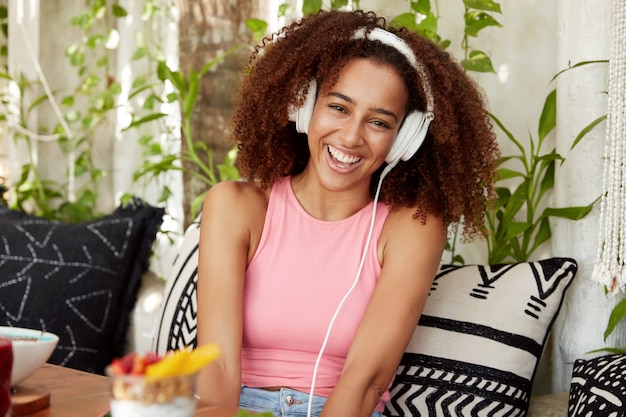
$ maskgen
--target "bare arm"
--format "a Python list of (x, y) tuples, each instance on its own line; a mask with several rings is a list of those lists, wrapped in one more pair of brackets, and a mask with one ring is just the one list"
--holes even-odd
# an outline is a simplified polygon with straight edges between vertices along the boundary
[(322, 412), (322, 417), (333, 417), (370, 416), (393, 377), (403, 353), (416, 327), (441, 258), (446, 238), (446, 231), (440, 218), (429, 216), (425, 225), (418, 219), (411, 218), (414, 210), (407, 208), (390, 214), (379, 243), (379, 255), (382, 251), (382, 271), (376, 288), (351, 346), (339, 381)]
[(263, 194), (253, 185), (237, 182), (226, 182), (214, 186), (208, 193), (204, 202), (199, 244), (197, 333), (199, 346), (211, 342), (217, 343), (221, 350), (221, 355), (216, 361), (203, 369), (198, 378), (198, 393), (203, 403), (219, 404), (231, 407), (238, 407), (241, 381), (241, 357), (243, 294), (244, 276), (247, 263), (256, 246), (263, 226), (264, 210)]

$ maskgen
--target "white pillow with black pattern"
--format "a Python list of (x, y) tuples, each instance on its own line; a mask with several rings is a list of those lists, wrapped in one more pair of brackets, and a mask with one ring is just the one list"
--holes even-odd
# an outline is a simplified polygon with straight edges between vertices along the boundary
[(198, 246), (200, 231), (201, 213), (186, 229), (183, 241), (173, 264), (172, 275), (166, 282), (160, 315), (158, 322), (154, 342), (153, 350), (161, 355), (168, 351), (186, 347), (197, 347), (196, 337), (197, 289)]
[(389, 416), (524, 416), (528, 409), (534, 375), (551, 327), (558, 314), (565, 293), (577, 271), (576, 261), (568, 258), (552, 258), (535, 262), (501, 265), (442, 266), (436, 277), (417, 328), (401, 362), (392, 387), (390, 400), (384, 413)]

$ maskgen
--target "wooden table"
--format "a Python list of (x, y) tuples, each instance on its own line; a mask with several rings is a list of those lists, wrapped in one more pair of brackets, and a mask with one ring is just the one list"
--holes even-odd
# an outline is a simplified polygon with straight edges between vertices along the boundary
[[(50, 405), (46, 408), (28, 415), (24, 417), (97, 417), (107, 409), (109, 404), (109, 382), (107, 377), (49, 364), (45, 364), (34, 373), (34, 374), (19, 385), (15, 394), (16, 398), (20, 396), (20, 387), (28, 388), (32, 388), (50, 392)], [(220, 407), (203, 405), (197, 408), (194, 417), (233, 417), (239, 410)]]

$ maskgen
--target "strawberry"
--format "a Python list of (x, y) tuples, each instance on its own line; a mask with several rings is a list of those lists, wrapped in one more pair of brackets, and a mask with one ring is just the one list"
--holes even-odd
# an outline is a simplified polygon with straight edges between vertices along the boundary
[(141, 375), (145, 374), (146, 366), (146, 361), (145, 357), (139, 356), (135, 356), (133, 364), (131, 370), (130, 369), (130, 374), (135, 375)]

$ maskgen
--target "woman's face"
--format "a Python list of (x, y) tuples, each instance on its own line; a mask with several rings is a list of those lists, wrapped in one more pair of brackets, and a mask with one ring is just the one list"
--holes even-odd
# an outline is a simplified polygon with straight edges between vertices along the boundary
[(368, 192), (371, 176), (383, 163), (404, 118), (408, 99), (408, 94), (403, 80), (393, 67), (363, 58), (351, 60), (341, 71), (337, 83), (326, 93), (318, 95), (309, 127), (308, 143), (311, 154), (307, 170), (311, 170), (316, 174), (323, 185), (331, 190), (364, 189)]

